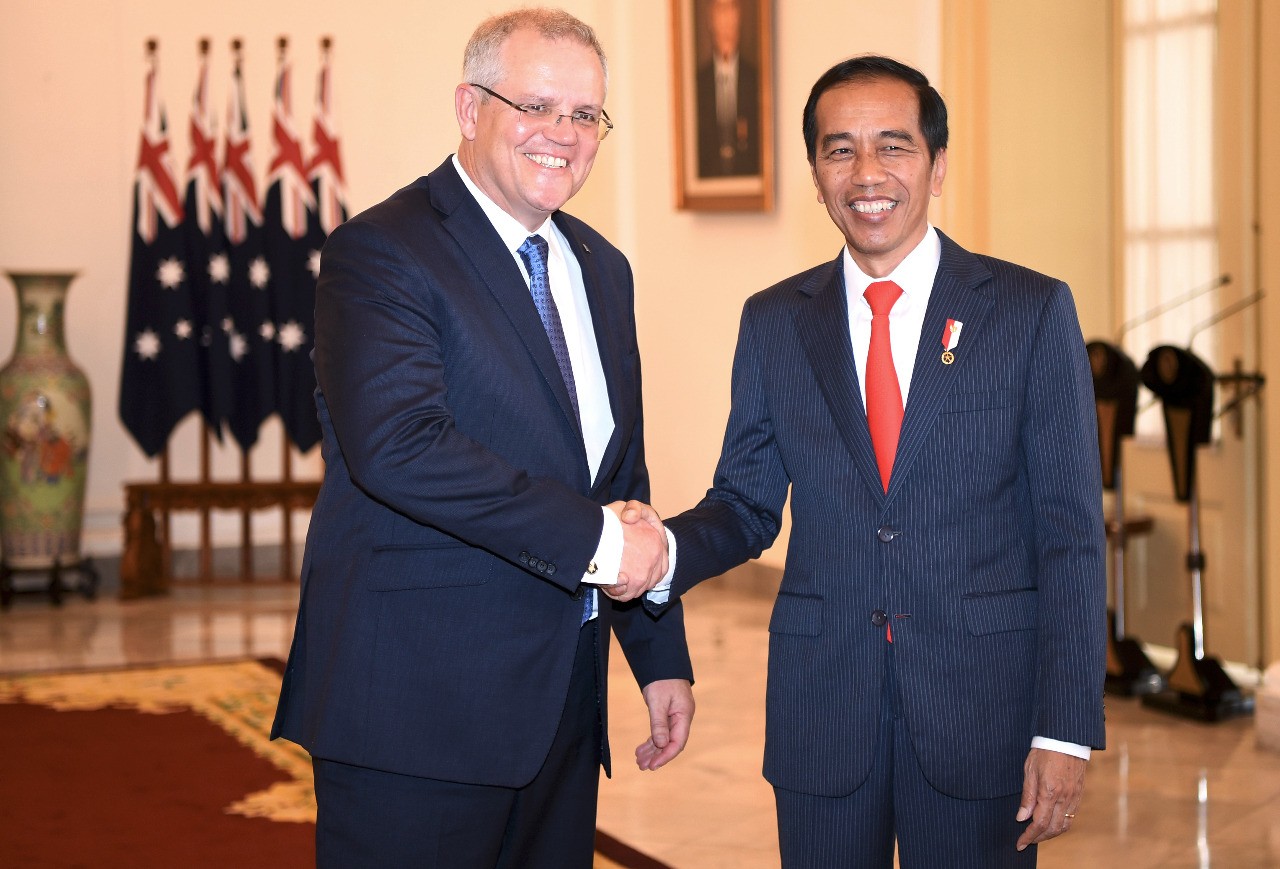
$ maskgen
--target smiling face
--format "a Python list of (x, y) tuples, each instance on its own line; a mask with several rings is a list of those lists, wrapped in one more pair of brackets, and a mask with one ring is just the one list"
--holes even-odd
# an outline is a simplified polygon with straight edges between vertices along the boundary
[(919, 103), (914, 90), (906, 83), (893, 78), (871, 78), (839, 84), (819, 96), (815, 113), (817, 130), (816, 151), (811, 169), (818, 196), (846, 240), (851, 256), (865, 274), (874, 277), (886, 277), (923, 238), (927, 228), (929, 197), (940, 195), (946, 168), (946, 151), (940, 149), (932, 161), (919, 122)]
[[(455, 106), (463, 139), (457, 156), (474, 182), (498, 205), (531, 230), (536, 229), (579, 190), (589, 174), (600, 143), (593, 132), (580, 130), (568, 119), (534, 118), (464, 83), (455, 92)], [(560, 115), (585, 110), (599, 116), (605, 96), (605, 75), (594, 49), (570, 40), (550, 40), (532, 30), (516, 30), (503, 45), (501, 54), (504, 77), (491, 88), (518, 105), (547, 105)]]

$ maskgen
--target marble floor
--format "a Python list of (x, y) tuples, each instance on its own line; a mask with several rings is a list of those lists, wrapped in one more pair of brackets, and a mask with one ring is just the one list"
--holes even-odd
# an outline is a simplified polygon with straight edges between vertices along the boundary
[[(763, 702), (769, 597), (721, 584), (700, 588), (688, 597), (687, 620), (696, 671), (698, 708), (690, 747), (673, 764), (654, 773), (640, 773), (630, 762), (631, 749), (647, 736), (647, 715), (620, 654), (611, 683), (612, 744), (617, 762), (613, 779), (602, 783), (599, 827), (679, 869), (753, 869), (778, 866), (771, 790), (759, 776), (763, 741)], [(1041, 847), (1041, 867), (1123, 867), (1127, 869), (1194, 867), (1280, 867), (1280, 755), (1258, 749), (1250, 719), (1207, 726), (1149, 711), (1132, 699), (1108, 699), (1109, 748), (1091, 761), (1086, 796), (1072, 833)], [(297, 586), (228, 584), (179, 586), (169, 598), (122, 602), (105, 595), (94, 602), (71, 596), (56, 610), (40, 597), (21, 596), (0, 617), (0, 673), (286, 655), (292, 627)]]

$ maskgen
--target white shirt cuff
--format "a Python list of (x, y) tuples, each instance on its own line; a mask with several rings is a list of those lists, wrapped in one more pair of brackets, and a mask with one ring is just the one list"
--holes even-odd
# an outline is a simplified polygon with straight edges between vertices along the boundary
[(624, 543), (621, 522), (615, 513), (606, 507), (602, 507), (604, 522), (598, 547), (588, 567), (588, 572), (583, 575), (581, 582), (594, 585), (617, 585)]
[(1088, 761), (1091, 755), (1091, 747), (1037, 736), (1032, 738), (1031, 747), (1067, 754)]
[(677, 548), (676, 539), (670, 530), (664, 528), (668, 543), (668, 551), (669, 567), (667, 572), (657, 585), (646, 594), (647, 600), (658, 605), (666, 604), (670, 595), (670, 590), (676, 566)]

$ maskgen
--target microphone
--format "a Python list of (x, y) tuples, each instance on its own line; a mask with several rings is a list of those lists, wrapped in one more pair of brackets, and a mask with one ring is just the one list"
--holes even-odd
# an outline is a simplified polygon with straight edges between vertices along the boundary
[(1187, 347), (1189, 350), (1196, 335), (1208, 328), (1256, 304), (1265, 297), (1265, 291), (1261, 290), (1230, 305), (1203, 321), (1195, 325), (1190, 332), (1187, 342)]
[(1154, 307), (1134, 318), (1122, 324), (1116, 335), (1115, 342), (1119, 343), (1125, 334), (1134, 328), (1160, 316), (1198, 297), (1228, 284), (1233, 280), (1229, 273), (1224, 273), (1205, 284), (1198, 286), (1179, 296)]

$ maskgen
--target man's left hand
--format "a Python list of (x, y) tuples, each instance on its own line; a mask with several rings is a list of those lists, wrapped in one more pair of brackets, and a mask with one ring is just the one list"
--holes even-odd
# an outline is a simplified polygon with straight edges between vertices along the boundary
[(1052, 750), (1032, 748), (1024, 765), (1024, 784), (1017, 821), (1032, 820), (1017, 842), (1017, 849), (1021, 851), (1031, 844), (1037, 844), (1060, 835), (1069, 829), (1080, 804), (1083, 793), (1087, 760)]
[(649, 711), (651, 734), (650, 738), (636, 748), (636, 763), (641, 770), (656, 770), (677, 756), (683, 749), (688, 739), (695, 706), (690, 682), (682, 679), (669, 679), (652, 682), (641, 690)]

